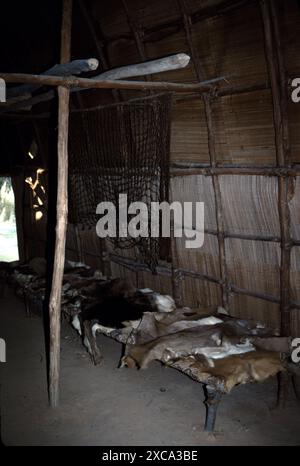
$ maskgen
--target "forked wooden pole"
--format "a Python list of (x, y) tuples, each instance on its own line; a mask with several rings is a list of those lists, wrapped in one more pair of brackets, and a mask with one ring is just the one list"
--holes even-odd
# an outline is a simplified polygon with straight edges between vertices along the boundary
[[(56, 232), (55, 250), (52, 283), (49, 304), (50, 330), (49, 387), (49, 401), (51, 407), (57, 407), (59, 403), (59, 386), (60, 364), (60, 335), (61, 313), (61, 296), (65, 257), (65, 252), (66, 236), (68, 216), (68, 137), (69, 115), (69, 90), (62, 86), (58, 86), (58, 159), (57, 192), (57, 209)], [(71, 34), (72, 0), (64, 0), (64, 5), (62, 26), (61, 63), (69, 61), (70, 57)]]

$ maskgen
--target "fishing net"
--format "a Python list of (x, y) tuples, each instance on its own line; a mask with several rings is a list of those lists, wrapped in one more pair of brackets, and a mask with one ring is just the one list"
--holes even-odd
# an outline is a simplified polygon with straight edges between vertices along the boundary
[[(151, 202), (168, 201), (169, 183), (169, 155), (171, 94), (160, 94), (96, 109), (74, 112), (70, 116), (69, 158), (69, 196), (70, 200), (69, 211), (69, 222), (82, 226), (95, 227), (100, 217), (96, 213), (96, 206), (103, 201), (113, 202), (116, 208), (117, 236), (109, 239), (116, 248), (137, 248), (143, 260), (153, 271), (158, 263), (160, 252), (160, 239), (150, 237), (150, 214)], [(127, 204), (143, 201), (147, 206), (149, 214), (149, 236), (133, 238), (128, 236), (124, 238), (119, 236), (118, 231), (119, 214), (118, 210), (119, 194), (127, 194)]]

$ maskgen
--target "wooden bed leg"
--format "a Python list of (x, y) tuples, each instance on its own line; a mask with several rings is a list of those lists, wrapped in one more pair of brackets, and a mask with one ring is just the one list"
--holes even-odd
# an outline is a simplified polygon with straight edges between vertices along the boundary
[(85, 321), (84, 323), (83, 321), (83, 331), (84, 343), (88, 350), (94, 365), (98, 365), (102, 362), (103, 358), (103, 357), (97, 345), (96, 337), (93, 335), (90, 322), (89, 321)]
[(206, 418), (205, 422), (204, 431), (209, 432), (213, 432), (215, 424), (218, 406), (221, 399), (222, 393), (217, 390), (213, 387), (207, 385), (204, 389), (206, 397), (205, 403), (206, 405)]
[(292, 383), (292, 375), (287, 372), (280, 372), (278, 375), (278, 389), (277, 404), (277, 408), (285, 408), (287, 400), (288, 400)]
[(29, 301), (27, 298), (27, 296), (25, 292), (23, 292), (23, 296), (25, 307), (26, 313), (26, 317), (29, 318), (31, 317), (31, 311)]
[(298, 402), (300, 402), (300, 379), (299, 375), (295, 375), (295, 373), (292, 377), (293, 386), (295, 395)]

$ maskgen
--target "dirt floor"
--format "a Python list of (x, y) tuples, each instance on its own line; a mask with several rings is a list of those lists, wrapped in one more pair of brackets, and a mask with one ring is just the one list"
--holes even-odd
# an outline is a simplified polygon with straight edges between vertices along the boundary
[(61, 376), (61, 401), (59, 409), (48, 408), (42, 319), (38, 316), (26, 317), (23, 303), (9, 292), (0, 302), (0, 336), (7, 341), (7, 363), (0, 363), (1, 385), (2, 442), (7, 445), (103, 445), (107, 446), (148, 445), (192, 446), (197, 445), (293, 445), (300, 444), (300, 408), (292, 396), (284, 410), (274, 409), (276, 397), (276, 378), (264, 383), (238, 387), (225, 397), (220, 406), (216, 425), (217, 433), (212, 437), (202, 431), (205, 414), (204, 398), (202, 386), (176, 371), (155, 363), (147, 370), (116, 369), (122, 346), (106, 337), (99, 337), (99, 342), (102, 346), (105, 359), (101, 367), (93, 367), (78, 336), (68, 323), (64, 323), (62, 329)]

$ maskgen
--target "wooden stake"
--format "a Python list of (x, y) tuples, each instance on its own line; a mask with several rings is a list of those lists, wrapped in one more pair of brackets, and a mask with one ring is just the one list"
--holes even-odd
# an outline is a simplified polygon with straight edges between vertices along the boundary
[(63, 87), (58, 87), (59, 106), (58, 131), (58, 168), (57, 191), (57, 212), (56, 235), (54, 263), (51, 294), (49, 303), (50, 323), (50, 358), (49, 381), (49, 395), (51, 408), (58, 406), (59, 400), (59, 383), (60, 361), (60, 342), (61, 292), (65, 259), (65, 251), (67, 224), (68, 202), (68, 192), (67, 188), (68, 180), (68, 130), (69, 108), (69, 91)]
[[(59, 401), (60, 350), (61, 301), (62, 285), (65, 260), (65, 253), (66, 237), (68, 217), (68, 137), (69, 115), (69, 90), (59, 85), (58, 90), (58, 153), (57, 198), (57, 214), (56, 233), (55, 250), (52, 283), (49, 304), (50, 330), (49, 387), (49, 399), (51, 407), (58, 407)], [(64, 5), (62, 27), (61, 63), (68, 62), (70, 58), (71, 36), (72, 0), (64, 0)]]

